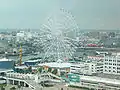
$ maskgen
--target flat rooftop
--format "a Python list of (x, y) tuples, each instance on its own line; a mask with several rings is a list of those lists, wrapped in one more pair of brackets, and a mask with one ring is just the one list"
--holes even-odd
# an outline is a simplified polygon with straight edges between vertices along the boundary
[(46, 66), (59, 68), (67, 68), (71, 66), (71, 63), (62, 63), (54, 62), (50, 62), (52, 63), (47, 63), (37, 64), (40, 66)]
[(12, 61), (12, 59), (1, 58), (0, 61)]
[(29, 61), (24, 61), (27, 62), (39, 62), (41, 60), (27, 60)]

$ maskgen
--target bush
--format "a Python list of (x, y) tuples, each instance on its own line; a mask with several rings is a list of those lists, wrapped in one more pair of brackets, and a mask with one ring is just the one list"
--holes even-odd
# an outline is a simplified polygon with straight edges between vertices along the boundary
[(10, 90), (17, 90), (15, 89), (17, 88), (14, 87), (10, 88)]

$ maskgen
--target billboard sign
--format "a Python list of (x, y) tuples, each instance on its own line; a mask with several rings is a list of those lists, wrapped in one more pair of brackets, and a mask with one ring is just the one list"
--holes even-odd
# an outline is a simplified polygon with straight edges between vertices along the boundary
[(68, 74), (68, 78), (70, 82), (80, 82), (80, 76), (77, 74)]

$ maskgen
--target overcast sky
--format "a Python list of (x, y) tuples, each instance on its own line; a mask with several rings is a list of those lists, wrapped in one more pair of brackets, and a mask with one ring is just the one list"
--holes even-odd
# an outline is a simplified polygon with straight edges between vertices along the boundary
[(0, 28), (24, 28), (39, 29), (44, 20), (49, 14), (51, 12), (56, 8), (64, 8), (71, 11), (75, 17), (76, 19), (76, 21), (81, 29), (120, 29), (120, 0), (0, 0)]

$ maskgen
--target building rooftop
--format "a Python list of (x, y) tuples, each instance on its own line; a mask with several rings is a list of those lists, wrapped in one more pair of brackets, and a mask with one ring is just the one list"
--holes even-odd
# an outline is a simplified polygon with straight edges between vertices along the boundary
[(11, 61), (11, 59), (1, 58), (0, 61)]
[(30, 60), (28, 61), (24, 61), (27, 62), (37, 62), (41, 60)]
[(16, 68), (23, 69), (28, 67), (24, 65), (25, 66), (18, 66), (14, 67)]
[(53, 67), (62, 68), (66, 68), (71, 66), (71, 63), (62, 63), (54, 62), (50, 62), (52, 63), (47, 63), (37, 64), (40, 66), (46, 66)]

